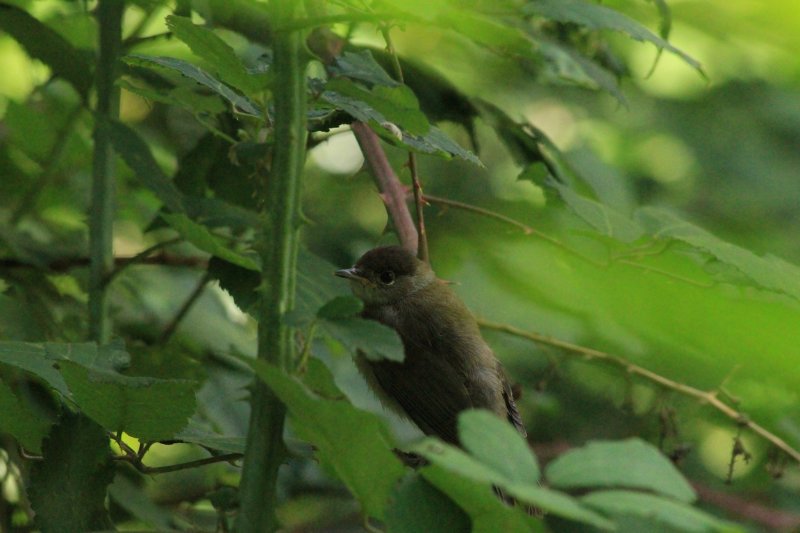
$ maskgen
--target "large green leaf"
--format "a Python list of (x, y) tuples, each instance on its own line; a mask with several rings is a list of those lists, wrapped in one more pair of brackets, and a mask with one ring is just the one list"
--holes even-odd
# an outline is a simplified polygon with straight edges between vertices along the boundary
[[(493, 458), (488, 462), (478, 460), (455, 447), (437, 440), (429, 438), (414, 446), (411, 450), (421, 455), (436, 465), (460, 476), (485, 485), (496, 485), (522, 502), (529, 504), (564, 518), (593, 525), (603, 529), (613, 529), (612, 523), (566, 494), (540, 487), (535, 484), (517, 481), (520, 477), (530, 479), (529, 475), (509, 477), (508, 468), (500, 459)], [(449, 494), (447, 486), (437, 485), (440, 489)], [(501, 449), (496, 451), (500, 455), (505, 450)]]
[(52, 422), (41, 414), (35, 411), (23, 400), (17, 397), (4, 381), (0, 381), (0, 433), (7, 433), (13, 436), (25, 450), (40, 454), (42, 439), (47, 435)]
[(668, 459), (655, 447), (639, 439), (629, 439), (624, 441), (594, 442), (580, 448), (568, 451), (549, 464), (545, 476), (552, 487), (564, 489), (578, 489), (616, 487), (638, 488), (669, 496), (683, 502), (690, 503), (696, 499), (694, 490)]
[(20, 43), (33, 58), (40, 60), (51, 68), (55, 75), (63, 78), (75, 87), (82, 97), (86, 98), (93, 82), (91, 65), (83, 55), (59, 34), (18, 7), (3, 3), (0, 7), (0, 29), (7, 33)]
[(699, 62), (684, 52), (675, 47), (634, 20), (619, 12), (607, 7), (579, 0), (533, 0), (523, 8), (524, 13), (539, 15), (552, 20), (577, 24), (593, 29), (603, 30), (607, 29), (621, 32), (637, 40), (652, 43), (660, 49), (664, 49), (678, 56), (695, 69), (702, 71)]
[(263, 112), (257, 104), (245, 96), (240, 94), (204, 70), (188, 62), (170, 57), (161, 57), (133, 54), (123, 58), (128, 65), (149, 68), (161, 68), (176, 72), (199, 83), (215, 92), (232, 104), (237, 112), (259, 118), (263, 117)]
[(36, 525), (44, 533), (56, 533), (66, 531), (92, 531), (113, 529), (105, 507), (106, 488), (115, 476), (108, 439), (105, 431), (89, 418), (66, 410), (42, 446), (43, 460), (34, 462), (31, 471), (28, 492), (32, 507), (36, 514)]
[(297, 379), (286, 375), (274, 366), (257, 360), (252, 365), (257, 374), (287, 406), (294, 430), (303, 438), (314, 444), (321, 462), (332, 470), (353, 493), (360, 502), (366, 515), (378, 518), (384, 517), (388, 499), (395, 485), (404, 474), (404, 467), (392, 452), (391, 438), (382, 421), (376, 415), (359, 410), (344, 400), (323, 399), (313, 394)]
[(392, 504), (386, 512), (386, 525), (389, 532), (408, 533), (426, 532), (433, 533), (454, 533), (470, 531), (470, 521), (468, 516), (450, 499), (417, 474), (412, 474), (404, 479), (396, 488), (392, 496)]
[(401, 85), (398, 81), (394, 80), (375, 60), (369, 50), (363, 50), (356, 53), (345, 51), (341, 56), (337, 57), (334, 63), (330, 68), (331, 72), (351, 79), (358, 80), (374, 85), (383, 85), (389, 87), (397, 87)]
[(144, 440), (159, 440), (171, 438), (186, 425), (189, 417), (195, 410), (195, 382), (187, 380), (171, 380), (141, 377), (130, 377), (106, 371), (90, 369), (70, 361), (60, 361), (58, 365), (76, 403), (81, 410), (108, 430), (113, 432), (122, 431)]
[(398, 362), (404, 359), (403, 345), (397, 332), (386, 326), (375, 321), (354, 317), (334, 319), (319, 319), (318, 323), (323, 333), (331, 337), (340, 343), (351, 353), (362, 353), (369, 359), (374, 361), (385, 359)]
[(720, 520), (713, 516), (683, 503), (651, 494), (618, 490), (609, 490), (605, 491), (596, 491), (580, 498), (582, 502), (600, 511), (611, 515), (620, 516), (629, 515), (646, 518), (648, 522), (654, 526), (658, 524), (668, 525), (679, 531), (688, 532), (710, 532), (714, 531), (743, 532), (745, 529)]
[(185, 215), (180, 213), (170, 214), (161, 213), (163, 218), (188, 241), (200, 249), (224, 260), (252, 271), (260, 271), (260, 267), (255, 254), (247, 255), (231, 248), (222, 237), (212, 234), (206, 227), (191, 220)]
[(232, 48), (209, 28), (204, 27), (193, 24), (189, 18), (172, 15), (166, 18), (168, 27), (176, 37), (188, 45), (195, 54), (204, 59), (211, 65), (222, 80), (245, 93), (249, 94), (266, 89), (266, 77), (252, 75), (245, 67)]

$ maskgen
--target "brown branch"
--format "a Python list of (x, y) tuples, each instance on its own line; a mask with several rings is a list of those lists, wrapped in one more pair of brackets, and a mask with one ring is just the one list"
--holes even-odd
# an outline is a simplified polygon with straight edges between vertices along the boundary
[(709, 405), (741, 426), (748, 429), (773, 445), (800, 464), (800, 451), (794, 448), (781, 438), (757, 423), (751, 420), (743, 413), (731, 407), (719, 398), (719, 391), (705, 391), (670, 379), (631, 362), (623, 358), (604, 352), (533, 332), (526, 331), (507, 324), (498, 323), (479, 319), (478, 322), (481, 327), (503, 332), (535, 342), (559, 348), (571, 353), (578, 354), (588, 359), (596, 359), (621, 368), (629, 374), (641, 377), (666, 389), (674, 391), (697, 400), (701, 403)]
[(157, 474), (168, 473), (207, 465), (222, 462), (230, 462), (242, 458), (242, 453), (229, 453), (191, 461), (158, 467), (153, 467), (145, 465), (141, 459), (135, 455), (118, 455), (113, 457), (113, 459), (128, 462), (138, 471), (145, 474)]
[[(15, 258), (0, 258), (0, 269), (9, 269), (24, 268), (43, 269), (54, 272), (65, 272), (75, 268), (86, 268), (89, 264), (89, 257), (61, 257), (42, 264)], [(185, 257), (168, 254), (161, 254), (154, 256), (148, 257), (137, 260), (136, 264), (171, 266), (182, 267), (205, 268), (208, 262), (208, 258), (194, 257)], [(135, 256), (115, 257), (115, 263), (117, 267), (127, 266)]]
[(388, 213), (393, 223), (402, 246), (416, 255), (418, 248), (418, 233), (405, 202), (406, 194), (405, 189), (392, 168), (381, 145), (377, 134), (366, 124), (362, 122), (354, 122), (351, 126), (356, 138), (373, 175)]
[(719, 491), (705, 485), (695, 482), (691, 483), (701, 500), (721, 509), (732, 515), (748, 520), (762, 524), (771, 531), (797, 531), (800, 526), (800, 515), (790, 512), (772, 508), (766, 506), (735, 495)]

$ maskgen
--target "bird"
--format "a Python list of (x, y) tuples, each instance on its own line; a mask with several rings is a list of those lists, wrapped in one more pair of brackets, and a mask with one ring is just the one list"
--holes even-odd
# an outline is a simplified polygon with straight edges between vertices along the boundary
[(350, 268), (335, 271), (335, 275), (349, 280), (353, 294), (363, 302), (361, 317), (377, 321), (395, 330), (401, 339), (404, 351), (404, 361), (370, 360), (362, 354), (356, 355), (356, 364), (369, 385), (384, 405), (414, 422), (426, 434), (458, 446), (458, 414), (467, 409), (486, 409), (512, 424), (523, 437), (527, 436), (511, 387), (501, 364), (482, 336), (476, 318), (447, 282), (437, 278), (428, 263), (419, 259), (411, 251), (399, 246), (384, 246), (369, 250)]

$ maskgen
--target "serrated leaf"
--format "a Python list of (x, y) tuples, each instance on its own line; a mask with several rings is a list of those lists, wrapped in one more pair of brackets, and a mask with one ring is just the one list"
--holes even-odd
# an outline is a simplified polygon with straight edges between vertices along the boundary
[(337, 319), (351, 317), (360, 313), (363, 309), (363, 302), (354, 296), (337, 296), (321, 307), (317, 312), (317, 317), (325, 319)]
[(261, 281), (260, 273), (212, 256), (208, 264), (208, 273), (218, 281), (221, 288), (230, 294), (237, 306), (244, 312), (254, 314), (254, 308), (258, 302), (259, 296), (257, 289)]
[(523, 7), (523, 12), (529, 15), (539, 15), (552, 20), (577, 24), (591, 29), (602, 30), (614, 30), (625, 34), (636, 40), (652, 43), (660, 49), (664, 49), (676, 55), (682, 59), (689, 65), (702, 73), (702, 68), (698, 61), (655, 34), (634, 20), (615, 10), (604, 6), (577, 0), (534, 0)]
[(130, 377), (106, 371), (92, 370), (70, 361), (63, 361), (58, 363), (63, 377), (69, 387), (75, 402), (84, 413), (112, 432), (122, 431), (144, 440), (158, 440), (171, 438), (186, 425), (189, 417), (195, 410), (195, 382), (186, 380), (170, 380), (142, 377)]
[(583, 489), (595, 487), (623, 487), (643, 489), (669, 496), (683, 502), (690, 503), (697, 499), (694, 490), (666, 457), (653, 446), (638, 439), (629, 439), (624, 441), (592, 442), (585, 446), (566, 452), (550, 464), (546, 471), (546, 478), (552, 487), (567, 489)]
[(44, 533), (68, 531), (88, 531), (107, 530), (113, 528), (105, 507), (106, 488), (114, 477), (114, 468), (112, 464), (108, 438), (105, 431), (93, 421), (83, 415), (75, 414), (65, 409), (59, 422), (55, 425), (42, 446), (43, 460), (34, 462), (31, 471), (28, 492), (33, 509), (36, 514), (36, 525)]
[(651, 525), (664, 524), (684, 532), (735, 531), (743, 532), (745, 529), (720, 520), (713, 516), (691, 506), (652, 494), (618, 490), (594, 491), (580, 498), (583, 503), (607, 514), (620, 516), (629, 515), (645, 518)]
[(59, 34), (23, 10), (9, 4), (0, 4), (0, 29), (7, 33), (23, 46), (30, 56), (41, 61), (50, 67), (55, 75), (64, 79), (72, 85), (82, 97), (86, 98), (93, 82), (91, 65), (83, 55)]
[(147, 145), (135, 131), (120, 122), (101, 120), (98, 124), (102, 133), (110, 138), (116, 151), (133, 171), (142, 184), (152, 191), (167, 208), (174, 212), (183, 212), (184, 208), (181, 193), (169, 179), (156, 162)]
[(162, 213), (161, 217), (188, 241), (200, 249), (212, 255), (229, 262), (252, 271), (260, 271), (260, 267), (254, 256), (249, 256), (232, 249), (225, 243), (224, 239), (211, 233), (206, 227), (191, 220), (185, 215), (180, 213), (170, 214)]
[(338, 387), (330, 370), (321, 360), (315, 357), (310, 357), (307, 362), (305, 371), (301, 376), (302, 382), (313, 392), (324, 399), (340, 400), (346, 397)]
[(363, 353), (367, 359), (374, 361), (385, 360), (400, 362), (404, 360), (404, 352), (402, 343), (396, 331), (376, 321), (353, 317), (333, 320), (323, 319), (318, 320), (321, 332), (331, 337), (342, 344), (351, 353)]
[(401, 85), (390, 87), (381, 85), (368, 89), (364, 88), (345, 78), (334, 78), (328, 82), (322, 95), (323, 99), (352, 114), (358, 119), (367, 122), (372, 119), (378, 123), (390, 122), (414, 135), (423, 135), (431, 128), (425, 116), (420, 110), (416, 97), (407, 86)]
[(262, 111), (258, 105), (245, 96), (240, 94), (204, 70), (190, 63), (175, 58), (165, 57), (149, 56), (138, 54), (132, 54), (122, 59), (129, 65), (150, 68), (164, 68), (178, 73), (197, 82), (210, 89), (224, 98), (234, 106), (237, 112), (259, 118), (263, 117)]
[(416, 474), (412, 474), (401, 481), (392, 494), (392, 504), (387, 511), (385, 522), (389, 531), (401, 533), (405, 532), (410, 533), (424, 532), (429, 533), (448, 533), (470, 531), (470, 519), (457, 505), (423, 478)]
[(623, 242), (630, 243), (645, 235), (645, 230), (629, 218), (610, 207), (594, 200), (584, 197), (565, 185), (551, 180), (551, 185), (559, 194), (572, 211), (601, 234), (608, 236)]
[(315, 445), (317, 454), (323, 464), (330, 467), (360, 502), (364, 513), (369, 516), (381, 519), (384, 515), (388, 498), (396, 483), (404, 475), (404, 467), (392, 452), (391, 438), (384, 424), (376, 415), (359, 410), (345, 401), (324, 399), (314, 395), (297, 379), (288, 376), (272, 365), (256, 360), (251, 363), (258, 377), (265, 382), (287, 407), (294, 429), (301, 437)]
[(228, 453), (244, 453), (246, 442), (246, 435), (224, 435), (214, 432), (192, 419), (185, 428), (175, 434), (174, 438), (183, 441), (199, 445), (206, 448)]
[(351, 79), (355, 79), (375, 85), (383, 85), (389, 87), (397, 87), (401, 85), (398, 81), (396, 81), (376, 62), (369, 50), (363, 50), (358, 52), (345, 52), (335, 60), (334, 64), (330, 68), (331, 72)]
[(232, 48), (209, 28), (193, 24), (189, 18), (171, 15), (166, 20), (168, 27), (176, 37), (188, 45), (194, 54), (206, 60), (211, 65), (222, 80), (245, 93), (249, 94), (266, 89), (266, 76), (254, 76), (250, 74)]
[(509, 481), (536, 485), (540, 478), (539, 466), (527, 443), (520, 433), (507, 421), (486, 410), (469, 410), (461, 413), (458, 419), (458, 428), (459, 440), (466, 450), (478, 460), (498, 471)]
[[(614, 525), (598, 514), (582, 505), (576, 500), (565, 494), (525, 483), (518, 482), (508, 477), (506, 467), (501, 470), (496, 467), (497, 460), (493, 459), (490, 463), (483, 462), (453, 446), (429, 437), (413, 447), (412, 451), (421, 455), (436, 465), (458, 475), (480, 483), (497, 486), (524, 502), (565, 518), (590, 524), (605, 529), (612, 529)], [(449, 494), (447, 487), (439, 486), (444, 491)]]
[(720, 261), (734, 267), (751, 280), (762, 287), (785, 294), (800, 300), (800, 268), (777, 257), (768, 255), (761, 257), (750, 251), (722, 240), (705, 230), (688, 222), (665, 210), (656, 208), (643, 208), (636, 211), (635, 219), (654, 236), (658, 238), (672, 238), (686, 243), (713, 256)]
[(35, 453), (40, 453), (42, 440), (49, 432), (52, 422), (29, 407), (27, 403), (16, 396), (13, 392), (4, 382), (0, 380), (0, 433), (7, 433), (13, 436), (25, 450)]

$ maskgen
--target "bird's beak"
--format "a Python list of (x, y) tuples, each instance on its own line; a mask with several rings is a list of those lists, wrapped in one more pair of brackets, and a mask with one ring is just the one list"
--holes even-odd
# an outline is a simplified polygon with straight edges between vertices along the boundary
[(337, 270), (334, 274), (339, 277), (356, 280), (363, 280), (364, 278), (361, 272), (357, 268), (353, 267), (352, 268)]

